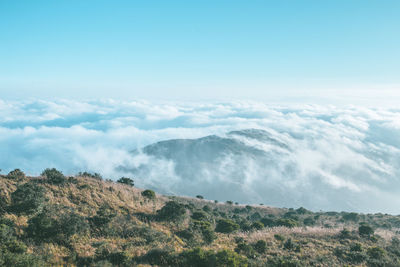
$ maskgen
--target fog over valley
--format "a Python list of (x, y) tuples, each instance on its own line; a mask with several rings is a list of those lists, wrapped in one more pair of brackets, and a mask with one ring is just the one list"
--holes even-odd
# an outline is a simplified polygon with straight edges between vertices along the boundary
[(173, 103), (158, 103), (142, 101), (119, 101), (110, 99), (87, 101), (77, 101), (60, 99), (53, 101), (35, 100), (17, 101), (0, 101), (0, 167), (4, 174), (17, 167), (32, 175), (38, 175), (44, 168), (54, 167), (69, 175), (82, 171), (99, 172), (106, 178), (116, 179), (122, 176), (134, 177), (136, 187), (153, 189), (161, 193), (193, 196), (201, 194), (208, 199), (226, 200), (283, 207), (305, 207), (312, 210), (323, 210), (400, 213), (400, 109), (386, 108), (370, 108), (354, 106), (340, 107), (329, 105), (269, 105), (257, 102)]

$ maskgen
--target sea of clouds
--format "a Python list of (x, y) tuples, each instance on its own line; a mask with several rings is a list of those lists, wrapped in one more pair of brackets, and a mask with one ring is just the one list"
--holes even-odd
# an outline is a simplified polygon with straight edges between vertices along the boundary
[[(239, 198), (259, 203), (293, 206), (303, 205), (311, 209), (356, 210), (354, 211), (400, 213), (400, 108), (370, 108), (355, 106), (340, 107), (328, 105), (271, 105), (255, 102), (181, 103), (160, 103), (141, 101), (124, 101), (110, 100), (78, 101), (61, 99), (51, 101), (39, 100), (13, 101), (0, 100), (0, 166), (3, 174), (18, 167), (30, 175), (38, 175), (46, 167), (54, 167), (69, 175), (82, 171), (99, 172), (106, 178), (116, 179), (124, 175), (130, 175), (121, 166), (137, 166), (145, 164), (149, 165), (148, 177), (135, 177), (135, 183), (141, 187), (150, 187), (162, 192), (177, 194), (192, 194), (193, 188), (207, 197), (207, 192), (211, 181), (204, 169), (204, 177), (196, 176), (183, 187), (178, 184), (189, 177), (180, 177), (174, 170), (174, 162), (157, 159), (133, 151), (162, 140), (186, 138), (199, 138), (209, 135), (225, 136), (229, 131), (247, 129), (264, 129), (275, 139), (287, 145), (291, 149), (283, 152), (269, 153), (273, 157), (264, 169), (250, 160), (242, 159), (245, 164), (240, 169), (246, 169), (245, 179), (237, 180), (246, 190), (240, 193), (253, 196)], [(281, 190), (282, 205), (259, 192), (264, 188), (266, 193), (272, 186)], [(227, 168), (220, 168), (219, 178), (229, 184), (229, 177), (225, 170), (234, 168), (237, 162), (223, 162)], [(274, 149), (265, 144), (249, 144), (262, 147), (266, 151)], [(219, 200), (227, 200), (228, 196), (221, 190)], [(263, 178), (268, 170), (271, 179)], [(201, 188), (206, 181), (208, 187)]]

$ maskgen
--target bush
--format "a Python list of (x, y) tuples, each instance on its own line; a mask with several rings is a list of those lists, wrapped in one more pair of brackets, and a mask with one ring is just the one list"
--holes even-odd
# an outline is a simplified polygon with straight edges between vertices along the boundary
[(215, 231), (217, 232), (224, 233), (231, 233), (239, 229), (239, 225), (232, 221), (233, 220), (225, 219), (221, 219), (219, 220), (218, 220)]
[(80, 234), (85, 232), (89, 230), (89, 225), (86, 219), (83, 217), (73, 212), (65, 214), (61, 217), (60, 224), (60, 230), (65, 236), (69, 237), (75, 234)]
[(195, 211), (197, 212), (193, 212), (192, 217), (193, 220), (205, 221), (209, 219), (208, 216), (208, 214), (203, 211)]
[(367, 251), (368, 256), (373, 259), (382, 259), (385, 255), (385, 250), (379, 247), (370, 247)]
[(134, 186), (134, 182), (133, 179), (125, 177), (121, 177), (121, 178), (117, 180), (118, 183), (125, 184), (133, 187)]
[(250, 245), (249, 245), (244, 242), (240, 242), (239, 244), (238, 242), (236, 249), (235, 247), (235, 252), (241, 254), (242, 254), (249, 258), (255, 258), (255, 252), (254, 248)]
[(200, 199), (204, 199), (205, 198), (201, 195), (196, 195), (196, 198)]
[(47, 181), (52, 184), (59, 185), (63, 184), (67, 181), (66, 180), (65, 176), (61, 172), (54, 168), (47, 168), (40, 174), (44, 177), (46, 177)]
[(357, 213), (351, 212), (352, 213), (347, 213), (342, 216), (343, 219), (347, 221), (352, 221), (357, 222), (359, 219), (359, 215)]
[(28, 226), (26, 230), (28, 236), (33, 238), (40, 242), (48, 241), (49, 240), (54, 238), (59, 232), (58, 222), (53, 218), (52, 218), (48, 212), (42, 212), (37, 215), (29, 220), (28, 222)]
[(263, 224), (260, 222), (254, 222), (251, 226), (252, 229), (258, 230), (262, 230), (264, 228), (264, 224)]
[(15, 169), (15, 170), (9, 172), (7, 176), (8, 179), (19, 180), (23, 180), (25, 177), (25, 173), (23, 172), (19, 169)]
[(42, 187), (30, 182), (23, 184), (18, 186), (16, 190), (11, 195), (11, 204), (9, 210), (18, 214), (31, 214), (40, 210), (45, 202), (45, 189)]
[(258, 240), (253, 246), (256, 251), (261, 254), (265, 253), (265, 252), (267, 248), (267, 246), (266, 241), (262, 240)]
[(157, 217), (159, 220), (170, 221), (181, 221), (186, 213), (186, 209), (184, 205), (180, 203), (178, 203), (174, 201), (169, 201), (159, 210), (157, 212)]
[(283, 218), (279, 219), (278, 219), (275, 224), (278, 226), (283, 226), (291, 228), (297, 226), (297, 222), (292, 219), (288, 219)]
[(234, 252), (229, 250), (223, 250), (216, 253), (199, 248), (191, 250), (182, 252), (179, 256), (179, 263), (175, 266), (190, 267), (207, 267), (211, 266), (216, 267), (228, 267), (226, 266), (238, 267), (247, 266), (247, 260), (245, 257), (241, 256)]
[(147, 189), (147, 190), (142, 191), (141, 194), (144, 197), (148, 199), (152, 200), (156, 198), (156, 195), (154, 191), (152, 190)]
[(97, 212), (96, 215), (88, 219), (93, 227), (95, 228), (104, 226), (104, 225), (109, 223), (116, 215), (109, 207), (105, 206), (101, 206)]
[(368, 237), (374, 234), (374, 231), (372, 227), (366, 224), (361, 224), (358, 229), (359, 235), (364, 237)]
[(84, 177), (88, 177), (93, 178), (98, 180), (102, 180), (103, 179), (101, 175), (98, 173), (93, 173), (93, 174), (89, 172), (83, 171), (85, 172), (80, 172), (75, 176)]

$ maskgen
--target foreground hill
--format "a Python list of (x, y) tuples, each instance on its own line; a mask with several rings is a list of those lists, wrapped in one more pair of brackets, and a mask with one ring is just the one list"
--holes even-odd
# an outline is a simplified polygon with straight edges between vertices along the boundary
[(338, 212), (311, 212), (303, 208), (295, 209), (281, 209), (264, 206), (239, 205), (229, 201), (222, 203), (205, 200), (200, 196), (194, 198), (156, 195), (153, 191), (136, 189), (129, 178), (119, 179), (120, 183), (102, 179), (99, 175), (85, 173), (71, 177), (65, 177), (55, 169), (46, 169), (41, 177), (25, 177), (21, 171), (17, 170), (0, 177), (0, 266), (52, 266), (57, 265), (80, 266), (268, 266), (400, 266), (400, 243), (399, 238), (400, 216)]

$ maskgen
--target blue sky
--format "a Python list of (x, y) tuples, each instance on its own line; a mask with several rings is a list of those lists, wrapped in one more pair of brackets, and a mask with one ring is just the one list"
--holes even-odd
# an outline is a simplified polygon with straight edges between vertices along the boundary
[(156, 99), (181, 100), (220, 99), (261, 99), (298, 97), (304, 99), (320, 96), (346, 96), (350, 93), (354, 99), (365, 94), (378, 95), (392, 99), (400, 94), (400, 33), (400, 1), (305, 1), (99, 1), (0, 1), (0, 90), (2, 98), (43, 97)]

